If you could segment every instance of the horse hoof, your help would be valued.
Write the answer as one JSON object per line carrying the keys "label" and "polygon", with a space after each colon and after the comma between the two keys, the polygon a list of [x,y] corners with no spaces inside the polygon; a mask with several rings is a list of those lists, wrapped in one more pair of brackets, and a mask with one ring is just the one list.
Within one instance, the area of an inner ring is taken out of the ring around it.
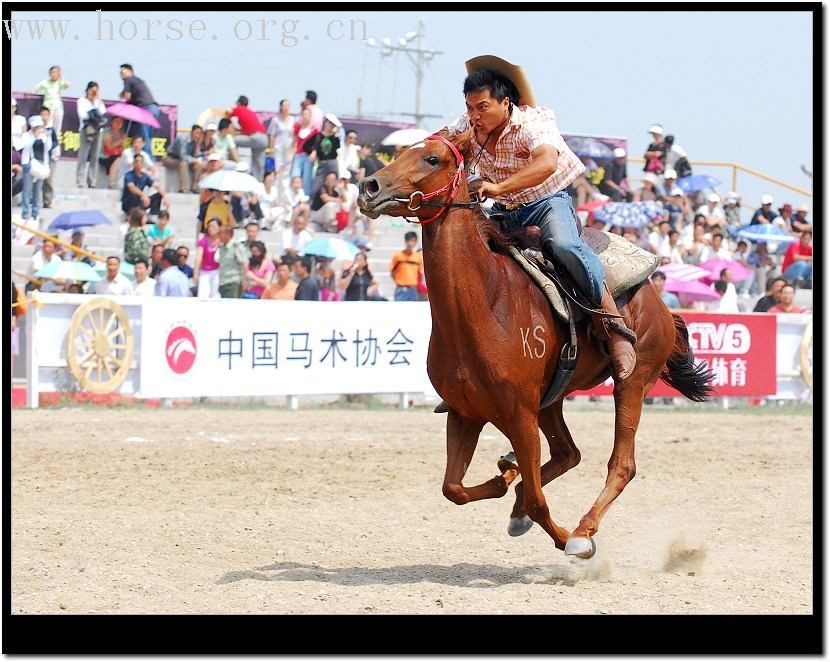
{"label": "horse hoof", "polygon": [[515,453],[512,451],[506,455],[501,457],[500,458],[497,464],[500,471],[504,472],[510,469],[518,470],[518,466]]}
{"label": "horse hoof", "polygon": [[588,559],[594,556],[596,549],[596,545],[592,537],[571,537],[567,540],[564,551],[566,555],[573,556],[584,559]]}
{"label": "horse hoof", "polygon": [[519,518],[510,518],[510,519],[507,531],[509,536],[516,537],[523,535],[533,526],[533,520],[527,516]]}

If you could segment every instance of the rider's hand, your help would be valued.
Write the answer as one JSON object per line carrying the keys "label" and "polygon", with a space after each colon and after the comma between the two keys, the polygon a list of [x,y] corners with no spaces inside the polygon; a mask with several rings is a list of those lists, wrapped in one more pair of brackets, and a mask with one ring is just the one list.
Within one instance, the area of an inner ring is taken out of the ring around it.
{"label": "rider's hand", "polygon": [[501,194],[501,188],[499,184],[494,183],[484,180],[477,180],[471,184],[471,191],[477,193],[481,199],[486,198],[494,199]]}

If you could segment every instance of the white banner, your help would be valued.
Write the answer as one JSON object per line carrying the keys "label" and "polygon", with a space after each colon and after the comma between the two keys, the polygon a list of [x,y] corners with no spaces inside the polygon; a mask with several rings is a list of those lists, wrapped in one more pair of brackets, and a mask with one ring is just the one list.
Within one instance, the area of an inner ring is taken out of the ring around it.
{"label": "white banner", "polygon": [[325,302],[180,299],[172,298],[147,298],[143,304],[141,350],[140,398],[176,397],[269,396],[275,395],[434,392],[426,373],[427,351],[431,328],[429,304],[417,302]]}

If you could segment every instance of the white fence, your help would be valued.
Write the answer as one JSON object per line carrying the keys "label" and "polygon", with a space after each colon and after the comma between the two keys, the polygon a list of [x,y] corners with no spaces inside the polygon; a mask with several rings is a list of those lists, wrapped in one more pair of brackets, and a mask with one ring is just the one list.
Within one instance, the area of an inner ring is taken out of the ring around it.
{"label": "white fence", "polygon": [[[181,398],[288,395],[296,407],[296,396],[334,394],[400,394],[404,406],[410,393],[437,396],[426,374],[426,359],[431,327],[429,304],[420,302],[340,302],[332,303],[109,296],[126,312],[134,337],[134,354],[126,379],[114,392],[145,398]],[[95,298],[87,295],[40,294],[41,308],[30,304],[26,317],[26,344],[27,406],[38,407],[38,393],[77,390],[78,385],[67,365],[67,348],[72,318],[77,308]],[[812,352],[801,348],[812,327],[812,315],[778,315],[775,342],[777,383],[776,399],[811,400],[811,386],[804,379],[805,356],[809,356],[810,375]]]}

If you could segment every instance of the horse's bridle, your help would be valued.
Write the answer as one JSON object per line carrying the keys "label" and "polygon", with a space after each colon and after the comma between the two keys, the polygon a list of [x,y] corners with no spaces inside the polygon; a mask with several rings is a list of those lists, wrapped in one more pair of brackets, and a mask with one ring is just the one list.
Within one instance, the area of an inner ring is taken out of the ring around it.
{"label": "horse's bridle", "polygon": [[[407,204],[407,209],[414,212],[424,206],[441,207],[435,215],[428,219],[420,221],[411,221],[405,217],[407,222],[421,225],[429,223],[437,219],[447,208],[456,207],[473,209],[479,206],[479,201],[472,201],[468,203],[454,203],[453,201],[457,195],[464,172],[464,158],[452,142],[443,136],[436,134],[429,135],[425,140],[437,140],[447,145],[453,154],[458,165],[450,182],[436,191],[425,193],[417,189],[406,198],[393,198],[394,201]],[[450,190],[449,198],[445,201],[431,201],[431,198]],[[416,196],[421,196],[416,201]]]}

